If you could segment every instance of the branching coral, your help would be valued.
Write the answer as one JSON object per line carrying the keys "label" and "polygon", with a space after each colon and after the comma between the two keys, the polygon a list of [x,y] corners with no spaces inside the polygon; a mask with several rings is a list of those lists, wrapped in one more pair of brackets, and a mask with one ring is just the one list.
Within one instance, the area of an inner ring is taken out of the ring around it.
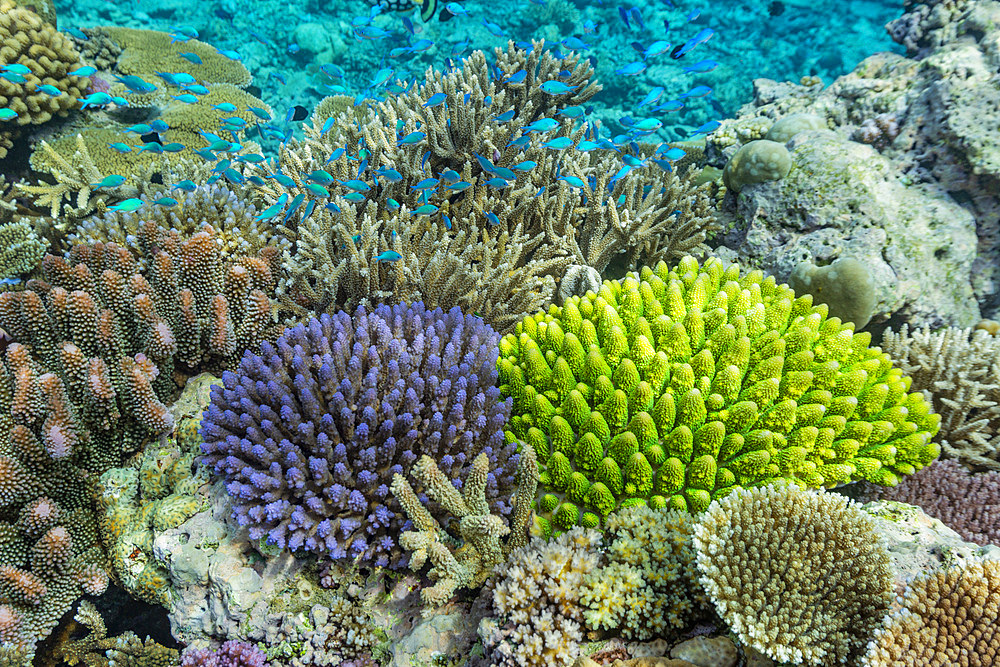
{"label": "branching coral", "polygon": [[931,461],[939,451],[931,441],[938,424],[920,393],[908,393],[909,382],[882,352],[868,347],[870,336],[826,316],[826,309],[755,271],[741,276],[739,268],[712,258],[702,266],[689,256],[671,270],[664,263],[617,281],[606,281],[598,294],[570,298],[564,306],[527,318],[501,342],[501,390],[515,400],[508,438],[529,441],[543,466],[538,512],[561,530],[577,524],[593,526],[620,505],[647,501],[651,506],[700,511],[735,488],[779,478],[793,478],[810,487],[830,486],[862,478],[891,486]]}
{"label": "branching coral", "polygon": [[642,641],[668,636],[690,626],[691,622],[708,609],[708,600],[699,583],[692,540],[695,519],[690,513],[673,510],[655,510],[645,505],[622,508],[607,519],[604,541],[607,564],[588,573],[583,582],[580,602],[589,608],[584,612],[587,627],[616,632],[626,639]]}
{"label": "branching coral", "polygon": [[13,278],[31,272],[41,261],[46,251],[47,247],[35,234],[31,225],[23,220],[6,224],[0,226],[0,279]]}
{"label": "branching coral", "polygon": [[739,490],[712,504],[694,527],[694,542],[702,583],[721,617],[743,642],[779,662],[812,665],[835,665],[861,653],[868,639],[889,608],[893,592],[893,579],[887,548],[874,531],[873,521],[858,505],[838,494],[806,490],[789,483]]}
{"label": "branching coral", "polygon": [[951,328],[933,332],[926,328],[911,332],[905,324],[899,332],[885,331],[882,347],[913,380],[913,389],[924,393],[942,418],[938,439],[945,456],[955,458],[972,469],[1000,471],[1000,340],[983,330],[974,331]]}
{"label": "branching coral", "polygon": [[1000,610],[1000,562],[993,560],[979,560],[919,576],[909,583],[900,601],[903,609],[885,618],[882,627],[877,630],[861,663],[862,667],[988,667],[1000,662],[1000,626],[996,623]]}
{"label": "branching coral", "polygon": [[96,525],[90,507],[91,483],[81,465],[87,461],[88,434],[80,422],[62,380],[32,361],[27,347],[14,343],[6,352],[4,363],[0,365],[0,418],[3,422],[0,446],[0,643],[0,663],[14,667],[30,665],[36,642],[46,637],[81,594],[102,594],[108,579],[100,568],[103,559],[98,544]]}
{"label": "branching coral", "polygon": [[[558,61],[538,43],[529,53],[513,48],[497,50],[495,66],[479,51],[450,73],[429,70],[424,85],[365,110],[347,109],[326,122],[317,117],[303,142],[290,141],[281,151],[279,165],[294,185],[269,184],[259,189],[266,202],[281,208],[300,194],[305,200],[284,215],[285,232],[296,244],[286,262],[291,276],[282,288],[289,299],[307,308],[323,310],[369,301],[421,299],[430,306],[456,304],[483,317],[501,332],[552,297],[554,282],[571,262],[604,269],[613,258],[633,268],[641,262],[672,258],[699,248],[714,223],[708,191],[655,166],[639,167],[612,182],[624,165],[616,151],[554,151],[542,145],[543,139],[562,138],[578,144],[585,136],[570,119],[552,120],[560,109],[585,102],[600,88],[589,80],[593,70],[576,55]],[[545,134],[528,132],[529,145],[514,142],[531,123],[545,118],[557,125]],[[306,179],[312,173],[330,185],[332,209]],[[445,174],[445,180],[425,196],[415,186],[428,177]],[[558,81],[572,88],[569,93],[549,94],[540,87],[547,81]],[[384,250],[399,252],[403,258],[392,265],[375,260]],[[364,149],[367,169],[358,174],[355,152]],[[428,98],[444,94],[448,103],[429,107]],[[519,70],[527,73],[523,83],[505,81]],[[559,176],[579,178],[584,187],[576,187]],[[509,112],[513,117],[505,123],[495,119]]]}
{"label": "branching coral", "polygon": [[409,567],[415,571],[421,569],[428,559],[434,564],[429,573],[434,585],[421,591],[422,600],[428,605],[437,606],[444,604],[458,588],[478,588],[506,558],[514,550],[526,545],[531,514],[530,506],[535,496],[538,476],[536,456],[530,445],[523,445],[516,474],[517,484],[510,527],[500,516],[491,513],[485,492],[489,470],[489,458],[481,452],[475,459],[460,493],[429,456],[423,455],[410,471],[426,490],[427,495],[458,520],[458,531],[465,543],[454,552],[448,548],[449,538],[437,521],[425,507],[404,476],[395,474],[390,489],[417,530],[404,532],[400,538],[400,545],[413,553]]}
{"label": "branching coral", "polygon": [[595,530],[575,528],[550,541],[535,537],[527,546],[513,552],[504,566],[493,592],[494,609],[499,618],[495,623],[488,618],[480,627],[487,653],[495,667],[568,667],[580,653],[584,607],[579,603],[584,577],[602,562],[598,546],[602,535]]}
{"label": "branching coral", "polygon": [[106,625],[94,605],[82,600],[75,616],[75,620],[89,631],[88,635],[81,639],[70,640],[60,645],[56,652],[57,658],[72,666],[81,665],[88,667],[176,667],[180,653],[175,649],[168,648],[157,643],[148,637],[144,641],[130,631],[114,637],[108,637]]}
{"label": "branching coral", "polygon": [[[0,78],[0,108],[7,108],[17,113],[14,124],[21,126],[46,123],[54,116],[65,116],[81,97],[89,84],[89,79],[68,75],[79,63],[79,57],[71,40],[35,13],[10,0],[1,0],[0,5],[0,63],[25,65],[30,71],[19,79]],[[6,127],[0,133],[0,159],[6,155],[12,130]],[[61,94],[52,96],[36,89],[40,85],[51,85],[59,89]]]}
{"label": "branching coral", "polygon": [[263,651],[249,644],[235,640],[226,641],[218,650],[202,649],[186,651],[182,656],[181,667],[267,667],[266,657]]}
{"label": "branching coral", "polygon": [[402,554],[393,537],[407,527],[401,509],[388,492],[392,477],[417,461],[423,453],[435,459],[448,480],[463,480],[477,454],[485,452],[494,471],[487,475],[485,490],[490,508],[510,514],[506,499],[513,487],[514,445],[505,443],[502,428],[510,409],[510,402],[501,400],[496,386],[496,333],[478,318],[453,310],[429,310],[419,304],[356,310],[353,316],[343,311],[286,330],[275,345],[262,344],[261,355],[245,355],[237,373],[224,373],[224,387],[215,387],[202,426],[204,461],[225,478],[237,520],[250,529],[250,536],[284,548],[322,553],[334,559],[355,558],[381,565],[399,566]]}

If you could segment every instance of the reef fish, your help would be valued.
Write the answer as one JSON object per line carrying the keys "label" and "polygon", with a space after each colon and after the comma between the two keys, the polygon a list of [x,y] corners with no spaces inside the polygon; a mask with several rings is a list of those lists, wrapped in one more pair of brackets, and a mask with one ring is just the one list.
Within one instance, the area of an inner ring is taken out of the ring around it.
{"label": "reef fish", "polygon": [[369,4],[382,10],[404,12],[409,12],[419,7],[421,17],[424,21],[428,21],[433,17],[437,10],[438,4],[437,0],[368,0]]}

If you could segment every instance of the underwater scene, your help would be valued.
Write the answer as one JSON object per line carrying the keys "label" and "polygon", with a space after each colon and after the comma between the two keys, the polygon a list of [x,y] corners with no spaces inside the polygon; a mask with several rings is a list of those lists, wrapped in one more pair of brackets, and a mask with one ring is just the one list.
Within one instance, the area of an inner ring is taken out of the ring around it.
{"label": "underwater scene", "polygon": [[0,0],[0,667],[1000,667],[1000,0]]}

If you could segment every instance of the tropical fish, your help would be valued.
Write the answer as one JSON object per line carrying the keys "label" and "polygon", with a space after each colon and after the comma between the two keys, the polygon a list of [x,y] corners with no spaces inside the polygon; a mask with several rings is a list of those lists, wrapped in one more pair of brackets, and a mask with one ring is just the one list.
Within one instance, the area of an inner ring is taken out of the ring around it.
{"label": "tropical fish", "polygon": [[670,43],[663,40],[658,40],[651,44],[642,51],[644,59],[657,56],[669,51],[671,47]]}
{"label": "tropical fish", "polygon": [[550,80],[543,83],[538,87],[545,93],[554,95],[561,94],[568,94],[580,86],[570,86],[559,81]]}
{"label": "tropical fish", "polygon": [[505,37],[506,35],[499,25],[490,22],[483,18],[483,25],[492,36],[497,37]]}
{"label": "tropical fish", "polygon": [[18,63],[14,63],[0,67],[0,71],[13,73],[21,75],[27,75],[31,73],[31,69],[22,64]]}
{"label": "tropical fish", "polygon": [[442,104],[446,104],[448,97],[447,93],[442,92],[438,92],[431,96],[422,106],[425,107],[432,108],[438,106]]}
{"label": "tropical fish", "polygon": [[527,76],[527,72],[522,69],[509,76],[505,79],[504,83],[517,84],[524,82]]}
{"label": "tropical fish", "polygon": [[397,146],[417,144],[425,138],[426,134],[417,130],[406,135],[397,142]]}
{"label": "tropical fish", "polygon": [[537,163],[533,161],[528,160],[512,165],[510,168],[511,170],[525,172],[529,171],[537,166]]}
{"label": "tropical fish", "polygon": [[568,137],[558,137],[542,143],[541,146],[555,150],[562,150],[573,146],[573,140]]}
{"label": "tropical fish", "polygon": [[370,190],[370,186],[366,183],[360,180],[349,180],[347,181],[338,181],[341,185],[357,192],[365,192]]}
{"label": "tropical fish", "polygon": [[119,212],[130,212],[135,211],[142,207],[144,203],[141,199],[131,198],[107,207],[110,209]]}
{"label": "tropical fish", "polygon": [[194,64],[198,65],[202,64],[202,60],[197,54],[190,52],[183,52],[178,54],[181,57],[185,59]]}
{"label": "tropical fish", "polygon": [[721,122],[716,120],[712,120],[705,123],[688,134],[689,137],[705,133],[710,133],[717,129],[721,126]]}
{"label": "tropical fish", "polygon": [[114,143],[108,143],[109,147],[119,153],[128,153],[132,151],[132,148],[128,145],[119,141]]}
{"label": "tropical fish", "polygon": [[[444,9],[453,16],[470,16],[469,11],[456,2],[450,2],[445,5]],[[442,20],[447,20],[442,17],[438,17]]]}
{"label": "tropical fish", "polygon": [[710,87],[703,85],[699,85],[684,93],[678,96],[681,99],[689,97],[697,98],[706,96],[713,91]]}
{"label": "tropical fish", "polygon": [[711,60],[703,60],[692,65],[685,67],[683,71],[689,73],[704,73],[711,72],[719,66],[718,62]]}
{"label": "tropical fish", "polygon": [[197,95],[203,95],[208,94],[209,90],[208,88],[202,85],[198,84],[182,84],[182,89],[189,92],[193,93]]}
{"label": "tropical fish", "polygon": [[528,125],[523,128],[523,133],[526,134],[533,132],[547,132],[559,127],[559,122],[550,118],[542,118]]}
{"label": "tropical fish", "polygon": [[413,211],[413,215],[423,216],[427,216],[432,215],[438,211],[438,207],[431,204],[424,204]]}
{"label": "tropical fish", "polygon": [[2,108],[0,111],[0,121],[9,121],[14,119],[18,117],[17,112],[7,108]]}
{"label": "tropical fish", "polygon": [[42,84],[34,86],[36,91],[44,93],[53,97],[60,95],[63,92],[51,84]]}
{"label": "tropical fish", "polygon": [[501,222],[494,212],[487,211],[483,213],[487,220],[488,224],[493,225],[499,224]]}
{"label": "tropical fish", "polygon": [[402,256],[397,252],[389,250],[381,253],[375,257],[376,262],[386,261],[393,262],[401,260]]}
{"label": "tropical fish", "polygon": [[81,99],[80,101],[82,105],[81,108],[84,109],[90,106],[104,106],[111,103],[113,101],[111,96],[107,93],[101,92],[97,92]]}
{"label": "tropical fish", "polygon": [[496,122],[507,122],[513,119],[516,112],[513,108],[496,116],[492,119]]}
{"label": "tropical fish", "polygon": [[242,58],[238,52],[234,50],[220,49],[216,49],[217,53],[228,59],[235,61],[240,61]]}
{"label": "tropical fish", "polygon": [[117,187],[125,183],[127,179],[123,176],[119,175],[110,175],[105,177],[102,181],[90,185],[92,190],[98,190],[104,188],[112,188]]}
{"label": "tropical fish", "polygon": [[197,96],[190,94],[181,94],[183,95],[171,96],[175,99],[186,104],[194,104],[198,102]]}
{"label": "tropical fish", "polygon": [[116,75],[115,78],[118,82],[123,84],[129,90],[134,93],[141,94],[146,94],[154,92],[158,89],[156,86],[135,75],[130,75],[120,76]]}
{"label": "tropical fish", "polygon": [[186,192],[192,192],[198,187],[193,181],[189,180],[182,180],[174,186],[175,189],[179,189]]}
{"label": "tropical fish", "polygon": [[585,187],[584,181],[578,177],[570,175],[564,175],[557,178],[557,179],[566,183],[572,187],[581,188]]}
{"label": "tropical fish", "polygon": [[157,142],[147,142],[142,146],[137,149],[139,153],[147,152],[155,154],[160,154],[164,152],[163,145]]}
{"label": "tropical fish", "polygon": [[177,200],[170,197],[165,196],[158,199],[151,203],[164,207],[172,207],[178,204]]}
{"label": "tropical fish", "polygon": [[175,152],[179,152],[185,149],[185,147],[183,144],[176,142],[171,143],[163,144],[161,149],[165,152],[171,153]]}
{"label": "tropical fish", "polygon": [[647,105],[655,103],[661,97],[664,92],[664,88],[657,86],[650,90],[641,102],[639,103],[638,107],[641,108]]}
{"label": "tropical fish", "polygon": [[96,73],[96,68],[89,66],[85,66],[75,69],[67,74],[71,76],[88,77],[95,73]]}
{"label": "tropical fish", "polygon": [[641,61],[637,61],[628,64],[617,70],[614,73],[624,76],[633,76],[639,74],[646,70],[646,65]]}

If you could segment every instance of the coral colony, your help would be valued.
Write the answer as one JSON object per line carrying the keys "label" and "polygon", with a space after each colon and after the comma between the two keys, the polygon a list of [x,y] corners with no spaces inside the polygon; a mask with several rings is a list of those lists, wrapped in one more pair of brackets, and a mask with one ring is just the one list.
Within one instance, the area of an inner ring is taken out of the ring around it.
{"label": "coral colony", "polygon": [[604,3],[401,0],[107,3],[0,0],[0,667],[583,667],[904,666],[1000,664],[1000,226],[1000,144],[995,140],[1000,0],[855,1],[849,14],[833,2]]}

